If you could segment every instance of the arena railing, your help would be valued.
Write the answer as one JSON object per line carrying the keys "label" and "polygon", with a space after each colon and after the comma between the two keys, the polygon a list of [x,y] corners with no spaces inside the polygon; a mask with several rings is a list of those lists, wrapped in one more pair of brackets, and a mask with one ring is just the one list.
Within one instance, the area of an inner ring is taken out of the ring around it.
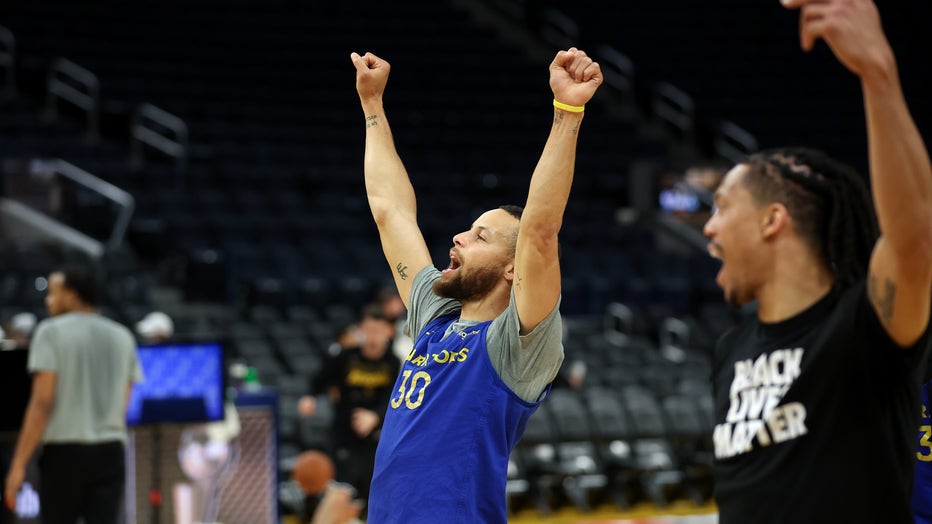
{"label": "arena railing", "polygon": [[681,140],[690,141],[694,140],[695,120],[695,104],[692,97],[677,87],[667,82],[658,82],[654,87],[651,100],[652,113],[663,122],[677,131]]}
{"label": "arena railing", "polygon": [[99,80],[95,74],[81,66],[65,58],[56,58],[50,65],[47,76],[46,111],[50,117],[58,117],[58,100],[62,99],[83,110],[86,114],[87,122],[86,139],[90,142],[95,142],[99,137],[100,91]]}
{"label": "arena railing", "polygon": [[714,153],[721,158],[734,164],[740,163],[746,160],[747,156],[759,150],[759,146],[755,137],[750,133],[731,121],[722,121],[716,127],[714,131],[713,144]]}
{"label": "arena railing", "polygon": [[678,318],[672,317],[667,317],[662,320],[658,333],[660,351],[662,356],[672,362],[682,362],[686,356],[686,351],[689,347],[691,340],[691,331],[689,325],[684,321]]}
{"label": "arena railing", "polygon": [[617,347],[625,347],[633,334],[635,320],[633,310],[628,306],[619,302],[612,302],[607,306],[602,319],[603,328],[603,332],[607,341]]}
{"label": "arena railing", "polygon": [[[53,238],[83,251],[96,259],[122,246],[135,206],[135,199],[131,194],[62,159],[32,159],[15,169],[6,168],[8,190],[7,198],[0,199],[0,211],[15,218],[24,228],[28,228],[43,237]],[[116,205],[116,215],[108,238],[99,240],[62,221],[58,211],[69,204],[62,201],[65,195],[74,192],[65,188],[61,179],[102,197]],[[19,181],[12,181],[15,176]]]}
{"label": "arena railing", "polygon": [[612,46],[603,44],[596,47],[595,54],[597,60],[600,64],[606,84],[612,87],[622,95],[625,99],[633,99],[635,88],[635,67],[632,59]]}
{"label": "arena railing", "polygon": [[130,131],[131,139],[131,152],[132,166],[136,169],[140,169],[145,163],[144,144],[149,146],[174,159],[176,166],[176,189],[184,188],[189,159],[189,132],[187,124],[180,118],[154,105],[147,103],[142,103],[135,111],[132,118]]}
{"label": "arena railing", "polygon": [[559,10],[553,8],[543,9],[541,14],[540,35],[542,39],[557,48],[562,49],[579,45],[580,37],[580,29],[578,24],[571,18]]}

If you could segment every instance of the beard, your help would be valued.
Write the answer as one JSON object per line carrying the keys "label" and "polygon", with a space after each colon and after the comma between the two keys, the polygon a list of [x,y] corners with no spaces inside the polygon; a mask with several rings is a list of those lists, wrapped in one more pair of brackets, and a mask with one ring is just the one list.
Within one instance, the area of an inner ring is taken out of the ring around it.
{"label": "beard", "polygon": [[742,287],[739,282],[732,281],[730,286],[726,289],[723,288],[723,298],[728,307],[734,312],[739,312],[749,303],[756,299],[754,293],[747,287]]}
{"label": "beard", "polygon": [[462,267],[453,273],[452,277],[446,279],[442,277],[434,282],[432,287],[435,294],[441,297],[454,299],[463,302],[468,302],[483,298],[491,292],[498,283],[501,276],[499,268],[485,267],[477,268],[467,274]]}
{"label": "beard", "polygon": [[726,303],[730,308],[731,310],[736,311],[740,309],[744,302],[740,298],[737,292],[732,290],[732,291],[724,293],[724,298]]}

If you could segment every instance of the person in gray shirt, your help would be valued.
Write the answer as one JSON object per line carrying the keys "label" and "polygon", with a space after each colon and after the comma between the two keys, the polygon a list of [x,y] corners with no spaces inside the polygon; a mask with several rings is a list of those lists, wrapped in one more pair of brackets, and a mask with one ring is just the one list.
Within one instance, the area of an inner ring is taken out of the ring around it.
{"label": "person in gray shirt", "polygon": [[42,521],[46,524],[74,524],[81,516],[88,522],[104,524],[117,522],[125,481],[124,445],[127,435],[125,411],[132,384],[143,379],[137,358],[135,338],[129,329],[98,314],[96,284],[90,274],[81,270],[60,270],[49,275],[46,306],[51,317],[38,325],[30,347],[28,369],[33,375],[32,392],[5,485],[4,501],[11,510],[15,507],[17,493],[23,482],[26,466],[39,444],[44,445],[39,465],[41,479],[40,496]]}

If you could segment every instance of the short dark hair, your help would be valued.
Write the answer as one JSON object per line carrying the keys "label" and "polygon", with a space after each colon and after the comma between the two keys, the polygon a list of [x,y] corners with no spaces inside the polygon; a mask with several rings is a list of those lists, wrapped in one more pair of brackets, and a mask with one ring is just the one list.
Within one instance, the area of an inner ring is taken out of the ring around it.
{"label": "short dark hair", "polygon": [[63,274],[63,286],[67,289],[72,290],[83,303],[92,306],[98,305],[98,290],[96,280],[91,272],[84,268],[69,267],[60,269],[54,272]]}
{"label": "short dark hair", "polygon": [[500,205],[498,209],[506,211],[520,221],[523,213],[523,207],[517,205],[509,204],[504,205]]}
{"label": "short dark hair", "polygon": [[380,304],[376,303],[369,303],[363,307],[361,318],[364,319],[369,319],[380,320],[388,323],[392,323],[392,320],[388,318]]}
{"label": "short dark hair", "polygon": [[337,325],[333,333],[333,337],[336,341],[340,339],[345,335],[351,332],[356,328],[356,324],[353,321],[348,323],[342,323]]}
{"label": "short dark hair", "polygon": [[[524,208],[520,206],[511,204],[506,204],[498,207],[498,209],[503,210],[507,212],[518,220],[520,221],[523,213]],[[517,235],[517,230],[516,228],[513,236],[511,240],[512,240],[510,252],[512,258],[516,255]]]}
{"label": "short dark hair", "polygon": [[870,193],[864,181],[854,169],[817,150],[804,148],[782,148],[763,151],[750,156],[745,163],[750,169],[743,178],[745,185],[758,205],[779,202],[785,205],[789,213],[796,221],[799,234],[808,243],[844,287],[866,276],[870,255],[879,236],[879,229]]}
{"label": "short dark hair", "polygon": [[376,295],[375,302],[377,304],[382,305],[390,301],[399,296],[398,292],[394,286],[390,287],[383,287],[379,289]]}
{"label": "short dark hair", "polygon": [[[511,204],[505,204],[507,205],[502,205],[497,209],[504,210],[520,221],[522,217],[524,208],[520,206]],[[511,256],[514,257],[516,253],[517,231],[515,232],[511,252]],[[558,243],[558,260],[562,260],[562,245]]]}

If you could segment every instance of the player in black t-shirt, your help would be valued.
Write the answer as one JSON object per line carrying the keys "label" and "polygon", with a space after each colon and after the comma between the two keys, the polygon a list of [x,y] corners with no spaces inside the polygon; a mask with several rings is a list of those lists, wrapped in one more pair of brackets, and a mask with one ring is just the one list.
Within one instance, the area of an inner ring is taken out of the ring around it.
{"label": "player in black t-shirt", "polygon": [[843,64],[860,78],[867,116],[872,195],[854,171],[811,149],[777,149],[756,154],[729,171],[715,195],[716,211],[704,228],[711,254],[724,262],[716,279],[729,303],[736,305],[757,301],[757,314],[721,337],[714,354],[716,495],[721,523],[911,523],[910,501],[921,380],[930,348],[929,320],[932,285],[932,174],[928,153],[908,111],[899,82],[895,60],[872,0],[784,0],[785,7],[801,10],[800,41],[807,52],[821,37]]}
{"label": "player in black t-shirt", "polygon": [[[312,391],[316,394],[328,394],[334,405],[331,454],[336,468],[336,480],[348,483],[355,487],[362,500],[366,500],[371,480],[380,427],[400,369],[400,361],[391,351],[391,342],[395,333],[395,325],[384,314],[378,304],[364,307],[359,329],[362,339],[358,347],[347,348],[332,356],[312,383]],[[313,397],[302,397],[298,408],[302,415],[310,416],[317,410]]]}

